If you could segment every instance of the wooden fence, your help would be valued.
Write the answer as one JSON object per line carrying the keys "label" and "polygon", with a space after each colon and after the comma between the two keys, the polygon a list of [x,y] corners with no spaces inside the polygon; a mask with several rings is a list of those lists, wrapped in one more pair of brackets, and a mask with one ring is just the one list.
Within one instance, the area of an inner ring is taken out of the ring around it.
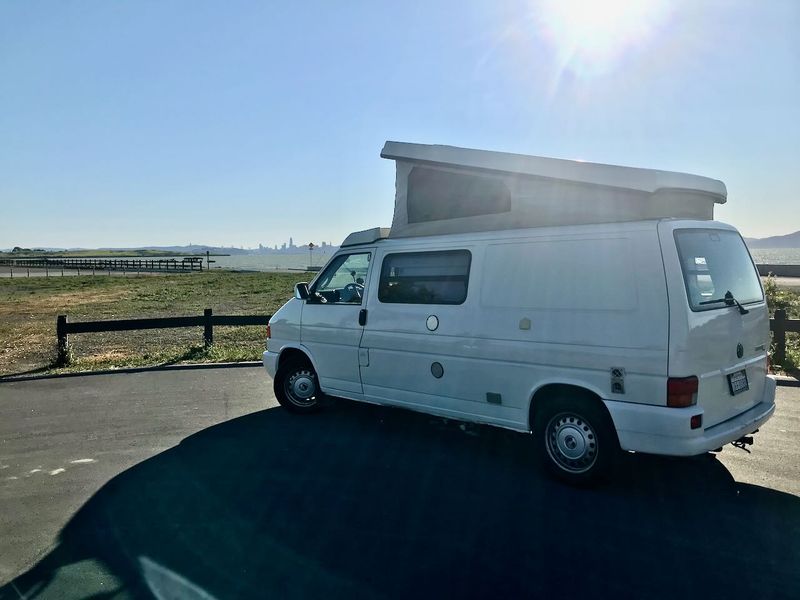
{"label": "wooden fence", "polygon": [[774,314],[774,318],[770,320],[770,328],[773,333],[773,339],[775,346],[775,351],[772,363],[783,366],[786,359],[786,332],[800,333],[800,319],[787,319],[786,311],[782,309],[777,309]]}
{"label": "wooden fence", "polygon": [[793,277],[795,278],[800,277],[800,265],[772,264],[757,264],[757,270],[762,277],[771,274],[777,277]]}
{"label": "wooden fence", "polygon": [[[69,334],[172,328],[197,327],[204,327],[204,342],[207,347],[213,344],[213,326],[248,326],[267,325],[271,315],[247,315],[231,316],[213,315],[212,309],[206,308],[202,316],[175,317],[77,322],[69,322],[67,315],[58,315],[57,320],[58,365],[66,365],[69,361]],[[784,365],[786,357],[786,332],[800,333],[800,319],[787,319],[785,310],[778,309],[770,321],[770,327],[775,345],[773,364]]]}
{"label": "wooden fence", "polygon": [[271,315],[243,315],[231,316],[213,315],[212,309],[206,308],[202,316],[175,317],[78,322],[70,322],[67,315],[58,315],[56,328],[58,349],[58,365],[68,365],[70,360],[69,341],[68,335],[72,334],[172,328],[197,327],[204,327],[204,342],[207,348],[213,344],[213,326],[248,326],[267,325]]}

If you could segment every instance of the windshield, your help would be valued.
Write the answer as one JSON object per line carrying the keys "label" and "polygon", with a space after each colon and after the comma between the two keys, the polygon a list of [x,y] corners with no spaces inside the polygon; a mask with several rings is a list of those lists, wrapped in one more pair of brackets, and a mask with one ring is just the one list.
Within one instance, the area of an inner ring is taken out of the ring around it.
{"label": "windshield", "polygon": [[736,231],[701,229],[685,229],[674,232],[690,308],[694,311],[714,310],[727,307],[725,302],[708,302],[723,299],[728,292],[741,304],[763,301],[763,294],[758,275],[751,258],[740,235]]}

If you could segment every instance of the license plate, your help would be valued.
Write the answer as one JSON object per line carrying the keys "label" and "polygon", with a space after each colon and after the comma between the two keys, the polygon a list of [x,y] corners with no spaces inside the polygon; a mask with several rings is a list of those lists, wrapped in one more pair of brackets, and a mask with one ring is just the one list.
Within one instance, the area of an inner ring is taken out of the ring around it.
{"label": "license plate", "polygon": [[749,389],[749,387],[746,370],[737,371],[728,375],[728,382],[731,395],[735,395]]}

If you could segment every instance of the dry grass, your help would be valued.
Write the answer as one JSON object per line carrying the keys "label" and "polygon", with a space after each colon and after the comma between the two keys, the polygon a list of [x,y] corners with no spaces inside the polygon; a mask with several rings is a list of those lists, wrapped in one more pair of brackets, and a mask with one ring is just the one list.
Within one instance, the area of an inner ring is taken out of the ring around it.
{"label": "dry grass", "polygon": [[[294,282],[309,278],[305,274],[212,272],[180,275],[134,276],[88,276],[0,279],[0,375],[52,371],[56,353],[55,323],[58,314],[68,314],[71,321],[199,315],[204,308],[212,308],[216,314],[271,314],[291,296]],[[259,358],[265,341],[263,327],[222,327],[214,329],[215,343],[210,351],[202,348],[202,328],[171,329],[72,335],[70,341],[74,361],[68,370],[85,370],[194,361],[254,360]]]}

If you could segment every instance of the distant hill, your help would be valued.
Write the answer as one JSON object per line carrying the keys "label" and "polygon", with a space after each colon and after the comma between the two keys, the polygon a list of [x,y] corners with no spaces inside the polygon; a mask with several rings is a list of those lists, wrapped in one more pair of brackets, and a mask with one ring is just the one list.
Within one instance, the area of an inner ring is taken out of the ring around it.
{"label": "distant hill", "polygon": [[745,238],[745,242],[749,248],[756,249],[781,248],[800,248],[800,231],[789,234],[780,236],[773,236],[765,238]]}

